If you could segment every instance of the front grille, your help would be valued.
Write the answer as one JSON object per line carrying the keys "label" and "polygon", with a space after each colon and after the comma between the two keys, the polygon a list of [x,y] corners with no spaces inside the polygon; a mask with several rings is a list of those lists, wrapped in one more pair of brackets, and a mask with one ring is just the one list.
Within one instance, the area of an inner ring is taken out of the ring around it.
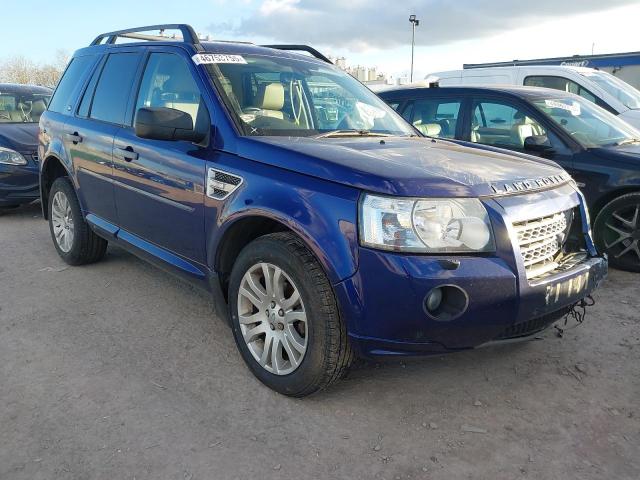
{"label": "front grille", "polygon": [[572,221],[572,209],[552,215],[514,223],[514,229],[528,279],[536,278],[558,267],[556,259],[562,248]]}

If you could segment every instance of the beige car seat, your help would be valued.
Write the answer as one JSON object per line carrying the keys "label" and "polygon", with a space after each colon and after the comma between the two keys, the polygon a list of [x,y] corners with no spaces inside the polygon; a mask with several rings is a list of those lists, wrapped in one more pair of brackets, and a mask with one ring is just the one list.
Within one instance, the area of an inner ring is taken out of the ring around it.
{"label": "beige car seat", "polygon": [[423,124],[419,121],[414,123],[414,126],[424,135],[432,137],[439,137],[441,133],[442,129],[441,125],[436,123],[427,123]]}
{"label": "beige car seat", "polygon": [[263,116],[266,116],[281,119],[285,119],[285,115],[283,111],[285,100],[285,94],[284,87],[281,83],[276,82],[272,83],[264,84],[259,87],[256,99],[256,108],[260,109]]}
{"label": "beige car seat", "polygon": [[33,122],[38,122],[42,114],[47,108],[45,101],[42,99],[37,99],[32,102],[31,117]]}
{"label": "beige car seat", "polygon": [[180,69],[177,74],[175,73],[165,81],[162,87],[160,97],[162,107],[172,108],[189,114],[192,118],[194,126],[198,117],[198,112],[200,104],[200,97],[194,92],[197,92],[193,79],[188,72]]}
{"label": "beige car seat", "polygon": [[519,113],[514,117],[516,121],[511,130],[511,140],[514,145],[524,148],[525,139],[532,136],[537,136],[544,135],[545,133],[544,129],[534,120]]}
{"label": "beige car seat", "polygon": [[442,126],[430,119],[435,119],[435,108],[427,109],[425,108],[420,111],[419,118],[412,123],[423,135],[434,137],[438,137],[442,131]]}

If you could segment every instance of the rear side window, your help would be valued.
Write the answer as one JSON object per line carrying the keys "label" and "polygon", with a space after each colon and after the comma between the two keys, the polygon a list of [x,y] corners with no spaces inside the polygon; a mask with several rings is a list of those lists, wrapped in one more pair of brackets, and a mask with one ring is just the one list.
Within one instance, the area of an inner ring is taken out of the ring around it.
{"label": "rear side window", "polygon": [[48,108],[51,111],[59,113],[71,114],[71,110],[73,102],[72,96],[75,90],[79,85],[85,72],[92,66],[95,56],[74,57],[68,66],[55,91]]}
{"label": "rear side window", "polygon": [[91,105],[89,116],[90,118],[120,125],[124,124],[127,105],[134,80],[140,57],[139,53],[118,53],[109,55],[97,84]]}
{"label": "rear side window", "polygon": [[550,76],[527,76],[524,81],[524,85],[527,86],[541,87],[554,89],[576,94],[596,104],[596,96],[588,90],[577,83],[564,77]]}
{"label": "rear side window", "polygon": [[455,138],[455,135],[461,107],[461,100],[443,99],[430,99],[418,100],[414,103],[410,120],[414,126],[424,134],[430,136],[448,138]]}

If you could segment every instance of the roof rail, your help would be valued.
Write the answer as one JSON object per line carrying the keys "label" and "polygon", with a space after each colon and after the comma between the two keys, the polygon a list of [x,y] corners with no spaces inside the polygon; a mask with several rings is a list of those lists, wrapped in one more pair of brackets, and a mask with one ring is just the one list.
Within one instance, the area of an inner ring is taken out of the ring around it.
{"label": "roof rail", "polygon": [[[204,50],[194,29],[189,24],[160,24],[133,28],[104,33],[99,35],[91,42],[91,46],[102,44],[114,44],[118,38],[126,38],[147,41],[167,41],[176,40],[193,45],[199,51]],[[174,37],[164,36],[163,33],[166,30],[179,30],[183,37]],[[143,32],[149,32],[151,31],[159,31],[160,35],[151,35]]]}
{"label": "roof rail", "polygon": [[282,50],[295,51],[303,51],[309,53],[316,58],[330,64],[334,63],[327,57],[314,48],[310,46],[306,45],[288,44],[282,44],[280,45],[261,45],[264,47]]}

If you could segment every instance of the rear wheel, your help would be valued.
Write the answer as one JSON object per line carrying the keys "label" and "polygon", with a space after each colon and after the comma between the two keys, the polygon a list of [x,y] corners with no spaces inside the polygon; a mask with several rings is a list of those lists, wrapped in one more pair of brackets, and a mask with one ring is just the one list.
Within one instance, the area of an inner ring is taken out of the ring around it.
{"label": "rear wheel", "polygon": [[234,265],[230,280],[229,293],[231,322],[236,343],[247,365],[259,380],[277,392],[291,396],[302,397],[326,387],[343,376],[353,356],[330,283],[314,256],[295,235],[288,233],[276,233],[259,238],[243,249]]}
{"label": "rear wheel", "polygon": [[85,221],[82,215],[79,203],[73,187],[68,177],[62,177],[55,180],[51,188],[48,207],[50,232],[56,249],[64,261],[71,265],[79,265],[93,263],[99,260],[104,256],[107,246],[107,241],[96,235]]}
{"label": "rear wheel", "polygon": [[620,196],[605,206],[598,215],[594,223],[594,233],[596,244],[599,250],[608,254],[611,266],[627,271],[640,272],[640,193],[633,193]]}

